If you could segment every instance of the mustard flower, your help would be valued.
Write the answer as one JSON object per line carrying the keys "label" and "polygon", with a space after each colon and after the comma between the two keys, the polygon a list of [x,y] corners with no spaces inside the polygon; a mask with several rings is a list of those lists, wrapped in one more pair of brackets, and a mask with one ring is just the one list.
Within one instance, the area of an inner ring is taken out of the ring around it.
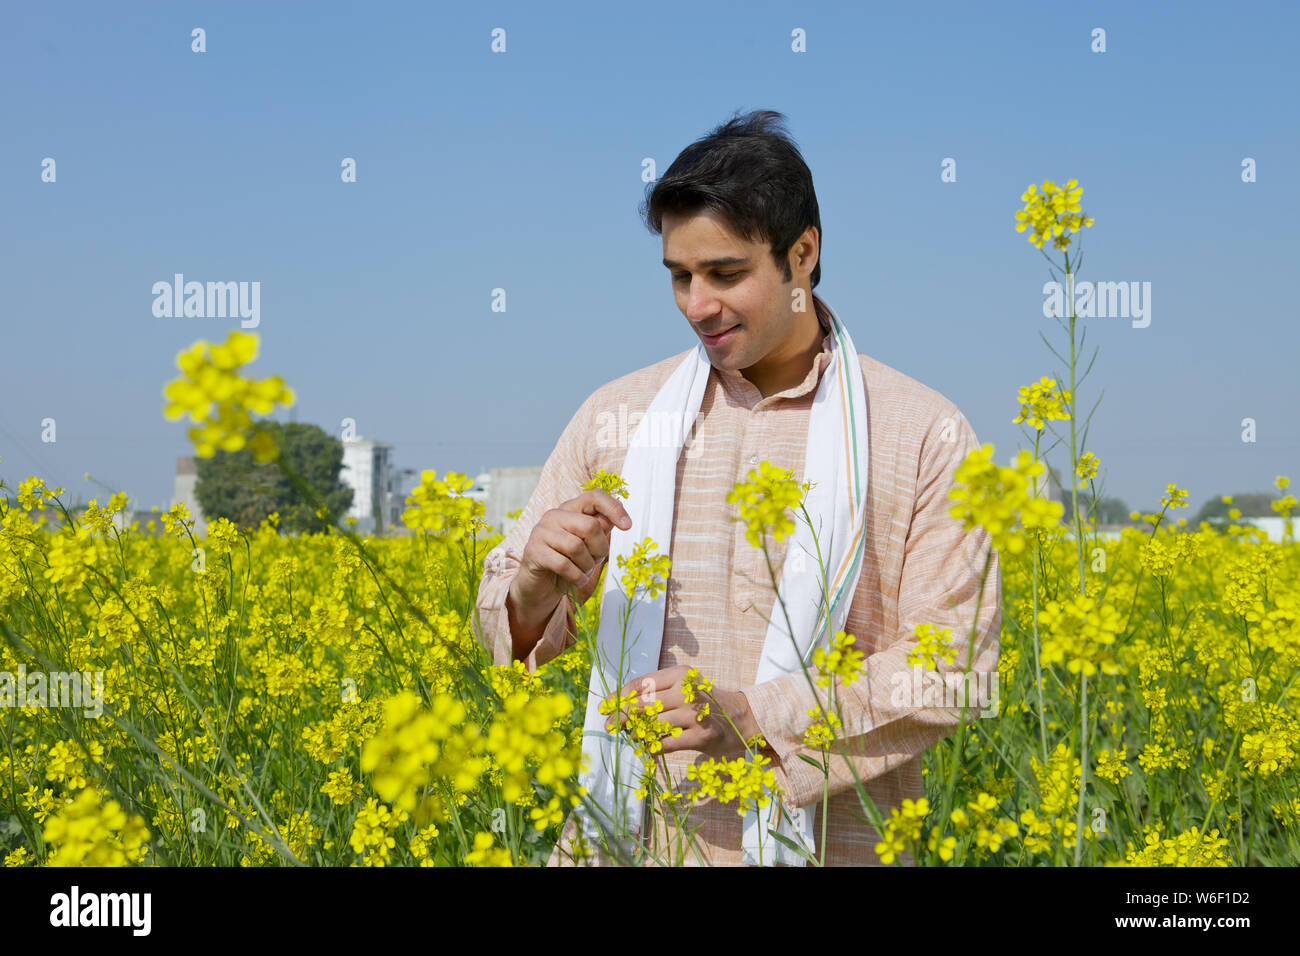
{"label": "mustard flower", "polygon": [[952,516],[962,522],[967,531],[979,525],[991,534],[993,549],[1019,555],[1025,548],[1023,536],[1017,533],[1017,524],[1026,529],[1051,527],[1059,523],[1064,510],[1062,503],[1031,496],[1029,479],[1041,474],[1045,466],[1041,461],[1035,461],[1031,453],[1023,449],[1018,452],[1015,467],[1003,468],[992,461],[993,445],[986,444],[978,448],[972,448],[954,474],[954,485],[948,497],[956,503],[949,509]]}
{"label": "mustard flower", "polygon": [[44,825],[43,838],[53,851],[48,861],[49,866],[126,866],[142,862],[149,849],[145,842],[150,835],[143,818],[136,815],[128,816],[116,800],[103,800],[97,790],[90,788],[82,791]]}
{"label": "mustard flower", "polygon": [[820,672],[817,681],[820,686],[829,686],[833,676],[837,676],[844,685],[852,684],[859,676],[864,661],[863,654],[852,646],[856,640],[854,636],[841,630],[835,634],[833,650],[828,652],[819,646],[814,652],[813,662]]}
{"label": "mustard flower", "polygon": [[919,639],[917,647],[908,652],[906,659],[910,666],[933,670],[937,668],[937,660],[941,659],[950,664],[954,662],[956,657],[956,649],[948,645],[951,635],[951,628],[938,629],[932,623],[921,623],[916,626],[915,633]]}
{"label": "mustard flower", "polygon": [[491,833],[479,831],[475,834],[473,850],[467,854],[464,861],[468,864],[478,867],[513,867],[513,861],[509,851],[504,848],[495,846],[495,840]]}
{"label": "mustard flower", "polygon": [[447,779],[456,789],[469,790],[485,768],[480,756],[484,745],[474,725],[460,726],[466,715],[464,704],[447,694],[434,697],[428,710],[424,709],[418,696],[410,691],[402,691],[387,700],[384,707],[385,725],[381,731],[365,743],[361,755],[361,769],[371,775],[375,792],[408,814],[413,810],[424,788],[435,778]]}
{"label": "mustard flower", "polygon": [[598,469],[591,479],[580,486],[582,490],[598,489],[604,490],[616,498],[626,499],[629,493],[625,480],[619,475]]}
{"label": "mustard flower", "polygon": [[[1082,454],[1079,458],[1076,470],[1076,474],[1083,483],[1097,476],[1100,462],[1093,452],[1089,451]],[[1080,487],[1085,487],[1082,483]]]}
{"label": "mustard flower", "polygon": [[235,452],[248,444],[258,462],[274,461],[279,452],[269,433],[254,424],[249,411],[268,415],[277,403],[289,407],[295,403],[295,395],[277,375],[260,381],[244,378],[238,369],[256,356],[258,335],[232,329],[223,345],[215,345],[201,340],[177,356],[177,364],[184,374],[166,386],[164,393],[169,401],[163,412],[169,420],[188,414],[200,426],[189,428],[189,434],[199,457],[212,457],[218,448]]}
{"label": "mustard flower", "polygon": [[1099,670],[1108,675],[1123,673],[1123,666],[1113,657],[1113,646],[1122,625],[1117,611],[1110,604],[1099,604],[1093,597],[1076,595],[1063,602],[1052,600],[1040,614],[1040,625],[1045,633],[1042,643],[1042,664],[1065,663],[1070,672],[1092,676]]}
{"label": "mustard flower", "polygon": [[347,768],[330,772],[326,784],[321,787],[321,793],[330,798],[335,805],[347,805],[362,793],[362,783],[353,780],[351,770]]}
{"label": "mustard flower", "polygon": [[436,535],[445,534],[450,541],[461,541],[468,534],[476,535],[484,533],[487,527],[482,520],[486,508],[485,503],[462,494],[472,485],[472,480],[466,475],[449,470],[443,479],[438,479],[436,470],[424,470],[421,475],[421,482],[406,498],[407,507],[402,514],[402,521],[407,527],[417,530],[426,530]]}
{"label": "mustard flower", "polygon": [[787,513],[789,509],[799,507],[812,482],[799,483],[788,469],[779,468],[764,459],[757,470],[751,469],[746,481],[736,483],[726,497],[726,502],[739,504],[739,518],[747,524],[746,538],[753,547],[762,547],[763,538],[769,533],[779,542],[795,530],[794,522]]}
{"label": "mustard flower", "polygon": [[1097,775],[1114,783],[1118,783],[1125,777],[1131,774],[1131,770],[1127,764],[1127,755],[1126,746],[1121,744],[1115,752],[1109,749],[1102,749],[1098,755]]}
{"label": "mustard flower", "polygon": [[840,719],[836,713],[822,710],[818,706],[807,710],[808,716],[813,717],[814,721],[805,731],[803,738],[803,745],[813,749],[827,750],[834,742],[837,737],[837,732],[842,726]]}
{"label": "mustard flower", "polygon": [[64,493],[66,489],[61,487],[50,490],[43,480],[34,475],[20,482],[18,493],[18,502],[25,511],[30,511],[34,508],[43,508],[47,502],[52,501],[60,494]]}
{"label": "mustard flower", "polygon": [[671,570],[671,559],[666,555],[650,555],[658,546],[650,537],[634,545],[631,557],[618,556],[617,560],[618,566],[626,571],[621,580],[624,589],[630,600],[635,598],[638,589],[642,590],[652,598],[656,597],[664,589]]}
{"label": "mustard flower", "polygon": [[1139,867],[1162,866],[1169,867],[1208,866],[1225,867],[1233,865],[1223,848],[1228,845],[1228,839],[1220,837],[1217,827],[1202,837],[1198,827],[1193,826],[1191,830],[1173,837],[1162,837],[1160,833],[1161,825],[1157,823],[1144,827],[1144,847],[1140,850],[1135,849],[1131,841],[1127,843],[1127,852],[1124,861],[1108,861],[1107,866],[1135,866]]}
{"label": "mustard flower", "polygon": [[1178,489],[1175,483],[1169,483],[1166,491],[1161,500],[1161,504],[1173,507],[1187,507],[1187,490],[1182,490]]}
{"label": "mustard flower", "polygon": [[1068,390],[1059,390],[1056,381],[1045,376],[1038,381],[1020,388],[1018,394],[1022,409],[1012,423],[1026,422],[1036,429],[1041,431],[1045,426],[1045,420],[1067,420],[1071,417],[1068,406],[1072,399],[1072,393]]}
{"label": "mustard flower", "polygon": [[1081,213],[1080,200],[1082,188],[1077,186],[1077,180],[1071,178],[1062,189],[1050,180],[1044,180],[1041,195],[1036,185],[1031,184],[1021,197],[1024,207],[1016,213],[1016,231],[1023,232],[1029,229],[1028,241],[1041,249],[1045,240],[1053,239],[1057,248],[1064,250],[1072,240],[1071,234],[1093,225],[1094,220]]}
{"label": "mustard flower", "polygon": [[756,754],[751,760],[741,757],[729,760],[706,759],[687,768],[687,779],[698,782],[698,795],[714,798],[725,805],[735,801],[738,815],[743,816],[752,807],[766,807],[770,801],[772,792],[777,791],[775,771],[771,769],[769,758]]}
{"label": "mustard flower", "polygon": [[697,692],[712,692],[714,683],[711,679],[703,678],[698,668],[692,666],[684,676],[681,685],[684,702],[693,703],[696,698]]}

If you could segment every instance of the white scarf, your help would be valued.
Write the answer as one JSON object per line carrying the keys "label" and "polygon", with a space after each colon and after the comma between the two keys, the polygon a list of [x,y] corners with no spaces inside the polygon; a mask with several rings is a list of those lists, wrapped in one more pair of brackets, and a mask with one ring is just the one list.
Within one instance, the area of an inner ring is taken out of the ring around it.
{"label": "white scarf", "polygon": [[[639,837],[644,821],[644,800],[635,796],[644,764],[625,739],[610,735],[605,728],[613,716],[599,713],[600,701],[636,678],[658,670],[665,614],[665,591],[651,599],[644,593],[632,604],[620,669],[621,618],[628,604],[618,559],[630,557],[634,545],[650,537],[662,548],[670,541],[676,497],[676,471],[684,440],[698,415],[712,365],[702,344],[680,364],[657,393],[635,433],[620,474],[630,489],[624,506],[632,522],[628,531],[613,527],[603,589],[596,655],[590,680],[583,744],[587,767],[578,779],[601,810],[598,816],[607,831],[617,811],[620,822],[615,831]],[[856,589],[864,546],[868,461],[867,404],[859,357],[848,331],[830,307],[832,357],[821,378],[810,414],[803,480],[815,482],[804,502],[819,532],[816,546],[801,513],[794,513],[795,526],[778,581],[798,647],[789,635],[779,601],[774,600],[755,685],[810,665],[814,648],[826,645],[827,623],[817,546],[824,557],[831,591],[829,633],[842,630]],[[813,820],[819,800],[791,812],[771,793],[767,808],[747,811],[743,831],[744,860],[748,863],[804,865],[807,861],[772,837],[769,827],[816,854]],[[589,840],[600,832],[583,805],[575,810]],[[668,439],[651,422],[681,422]],[[619,783],[615,782],[616,749]]]}

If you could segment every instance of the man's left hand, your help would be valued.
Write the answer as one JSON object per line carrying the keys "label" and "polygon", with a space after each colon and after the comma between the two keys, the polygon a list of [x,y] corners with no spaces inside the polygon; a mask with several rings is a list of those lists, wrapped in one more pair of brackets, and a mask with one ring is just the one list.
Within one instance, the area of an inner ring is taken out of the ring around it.
{"label": "man's left hand", "polygon": [[[644,675],[631,681],[619,691],[622,696],[636,693],[638,706],[644,708],[658,701],[663,704],[663,710],[656,718],[672,726],[682,728],[682,734],[675,736],[666,734],[661,737],[664,753],[685,750],[695,750],[715,759],[727,760],[742,756],[747,752],[744,742],[760,732],[743,693],[739,691],[714,690],[705,692],[696,687],[694,702],[686,702],[682,690],[682,680],[690,669],[683,664]],[[624,714],[611,714],[606,720],[606,728],[613,733],[616,718],[620,726],[627,721]],[[707,703],[708,713],[701,721],[698,714]],[[613,704],[613,694],[605,700]]]}

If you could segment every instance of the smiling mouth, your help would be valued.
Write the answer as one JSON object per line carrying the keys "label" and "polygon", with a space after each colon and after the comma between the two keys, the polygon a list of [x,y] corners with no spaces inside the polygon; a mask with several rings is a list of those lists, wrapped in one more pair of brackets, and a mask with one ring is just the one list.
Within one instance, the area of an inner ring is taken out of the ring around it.
{"label": "smiling mouth", "polygon": [[739,328],[739,326],[734,326],[714,334],[705,333],[701,331],[701,336],[710,341],[717,341],[722,337],[729,334]]}

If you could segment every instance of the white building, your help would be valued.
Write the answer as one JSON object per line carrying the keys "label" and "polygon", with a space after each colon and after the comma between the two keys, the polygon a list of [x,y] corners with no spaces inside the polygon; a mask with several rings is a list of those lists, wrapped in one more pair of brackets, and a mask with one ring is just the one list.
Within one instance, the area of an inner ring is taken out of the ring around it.
{"label": "white building", "polygon": [[174,480],[174,491],[169,507],[179,503],[184,503],[194,523],[191,531],[197,536],[206,534],[206,519],[195,497],[195,487],[197,479],[196,459],[192,456],[182,456],[177,458]]}
{"label": "white building", "polygon": [[[1285,526],[1286,519],[1279,515],[1270,516],[1252,517],[1239,519],[1235,524],[1242,525],[1252,525],[1265,532],[1269,540],[1275,542],[1283,542],[1286,531]],[[1300,518],[1294,517],[1290,519],[1292,526],[1291,532],[1293,541],[1300,537]]]}
{"label": "white building", "polygon": [[[542,466],[493,467],[487,475],[480,474],[475,483],[475,487],[483,486],[486,505],[485,522],[495,529],[507,534],[516,519],[507,517],[507,512],[523,510],[540,481]],[[574,497],[579,493],[575,488]]]}
{"label": "white building", "polygon": [[340,480],[353,489],[353,502],[346,515],[356,519],[355,531],[360,534],[383,534],[394,526],[392,497],[394,489],[391,462],[392,444],[359,438],[343,441],[343,458]]}

